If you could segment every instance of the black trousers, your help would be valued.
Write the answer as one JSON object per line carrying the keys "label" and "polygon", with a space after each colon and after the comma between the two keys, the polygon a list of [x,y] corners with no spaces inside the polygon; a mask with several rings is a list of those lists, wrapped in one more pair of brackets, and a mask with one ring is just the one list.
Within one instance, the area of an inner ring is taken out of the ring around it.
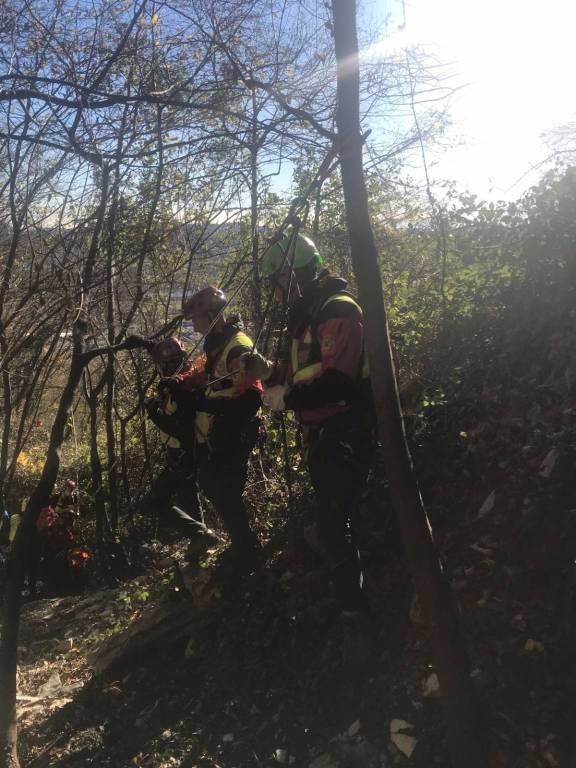
{"label": "black trousers", "polygon": [[[203,517],[199,499],[195,464],[193,455],[189,452],[178,449],[168,449],[166,465],[155,479],[150,491],[141,507],[143,514],[147,513],[158,520],[161,525],[167,525],[182,534],[192,538],[200,532],[196,521],[203,522]],[[182,509],[183,513],[178,512],[172,505],[177,506]]]}
{"label": "black trousers", "polygon": [[243,496],[247,478],[247,468],[250,455],[258,439],[260,420],[256,418],[246,425],[233,429],[228,421],[215,419],[211,431],[208,444],[198,446],[197,455],[199,485],[206,496],[211,501],[230,537],[232,549],[241,554],[258,547],[258,540],[250,526]]}
{"label": "black trousers", "polygon": [[373,457],[374,447],[373,436],[361,417],[352,412],[332,417],[319,428],[312,428],[308,435],[307,462],[317,501],[316,524],[318,535],[329,561],[335,591],[343,610],[357,611],[363,609],[362,572],[359,554],[355,540],[353,523],[358,503],[364,491]]}

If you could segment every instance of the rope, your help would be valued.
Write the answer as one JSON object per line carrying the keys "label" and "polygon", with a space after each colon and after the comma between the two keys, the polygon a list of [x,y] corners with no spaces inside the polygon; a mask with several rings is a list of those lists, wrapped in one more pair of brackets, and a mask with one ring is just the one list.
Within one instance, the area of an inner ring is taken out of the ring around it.
{"label": "rope", "polygon": [[[288,243],[280,266],[278,272],[283,272],[289,254],[291,253],[290,266],[290,280],[287,293],[284,300],[283,313],[284,318],[287,310],[287,304],[290,293],[292,282],[297,238],[301,224],[300,220],[295,217],[290,234]],[[253,354],[263,332],[268,314],[271,308],[274,297],[276,285],[272,283],[266,306],[263,315],[260,328],[254,342],[251,354]],[[281,241],[277,241],[278,245],[282,249]]]}
{"label": "rope", "polygon": [[73,436],[74,446],[74,463],[76,479],[76,513],[79,514],[79,495],[80,493],[79,476],[78,447],[77,434],[75,422],[74,409],[71,409],[71,423]]}
{"label": "rope", "polygon": [[[280,273],[291,249],[292,249],[290,262],[289,283],[284,295],[284,299],[282,313],[281,331],[278,340],[276,352],[276,358],[278,358],[283,344],[284,328],[286,324],[288,311],[288,306],[294,275],[294,265],[296,249],[296,244],[300,222],[297,222],[293,228],[280,271]],[[292,517],[294,506],[292,479],[289,449],[287,437],[286,423],[284,413],[279,413],[283,451],[285,476],[288,493],[288,510]],[[309,208],[307,200],[304,220],[307,219]],[[272,297],[276,286],[272,286]]]}

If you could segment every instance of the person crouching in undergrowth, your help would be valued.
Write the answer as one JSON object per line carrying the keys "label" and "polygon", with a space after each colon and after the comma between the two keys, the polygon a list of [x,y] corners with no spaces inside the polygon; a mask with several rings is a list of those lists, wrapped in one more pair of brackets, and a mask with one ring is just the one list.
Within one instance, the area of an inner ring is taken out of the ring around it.
{"label": "person crouching in undergrowth", "polygon": [[78,526],[77,494],[75,480],[68,479],[60,494],[53,499],[51,504],[41,509],[36,522],[36,529],[39,539],[39,550],[42,578],[47,592],[56,595],[82,592],[86,585],[91,558]]}
{"label": "person crouching in undergrowth", "polygon": [[237,319],[226,319],[223,311],[227,304],[225,293],[213,286],[209,286],[196,293],[183,304],[184,318],[192,320],[196,332],[205,335],[204,348],[206,359],[203,388],[192,391],[176,380],[172,386],[172,394],[179,407],[189,413],[195,413],[196,454],[200,487],[219,515],[230,538],[229,564],[238,571],[249,572],[261,563],[261,548],[257,537],[251,528],[242,496],[246,485],[248,460],[259,438],[262,383],[258,379],[241,372],[239,364],[240,358],[252,355],[253,343],[240,327]]}
{"label": "person crouching in undergrowth", "polygon": [[373,408],[364,344],[363,314],[356,298],[346,290],[346,281],[321,268],[322,261],[316,246],[308,237],[298,234],[291,248],[291,236],[287,232],[281,240],[268,248],[262,260],[262,276],[270,281],[276,301],[289,305],[287,329],[290,345],[288,375],[282,383],[275,383],[276,364],[268,362],[264,369],[261,359],[246,360],[244,364],[247,370],[268,379],[270,385],[264,391],[264,402],[273,410],[293,410],[302,428],[306,460],[316,497],[315,532],[328,560],[335,594],[340,603],[347,661],[361,663],[369,652],[372,631],[363,590],[363,578],[359,553],[355,541],[353,523],[358,503],[365,489],[374,453]]}

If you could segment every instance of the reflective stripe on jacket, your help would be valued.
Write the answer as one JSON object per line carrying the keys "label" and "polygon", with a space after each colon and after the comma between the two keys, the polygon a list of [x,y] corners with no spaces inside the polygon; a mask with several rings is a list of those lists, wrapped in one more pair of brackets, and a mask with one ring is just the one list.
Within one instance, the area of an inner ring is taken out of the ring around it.
{"label": "reflective stripe on jacket", "polygon": [[[316,338],[312,322],[298,338],[293,338],[291,348],[291,372],[293,385],[309,383],[319,377],[322,373],[322,350]],[[330,296],[321,306],[317,313],[318,316],[330,303],[337,301],[351,303],[362,316],[362,310],[354,298],[348,294],[342,292]],[[361,369],[358,373],[358,381],[368,378],[369,374],[367,357],[363,352]]]}
{"label": "reflective stripe on jacket", "polygon": [[[209,378],[215,383],[206,385],[205,393],[207,398],[233,398],[239,396],[233,377],[218,381],[227,375],[232,373],[227,364],[228,358],[231,352],[239,346],[249,351],[253,348],[253,341],[242,331],[237,331],[226,343],[219,353]],[[197,442],[206,443],[215,417],[211,414],[198,412],[196,416],[195,428]]]}
{"label": "reflective stripe on jacket", "polygon": [[16,536],[17,531],[21,521],[21,515],[15,512],[10,518],[9,541],[12,544]]}

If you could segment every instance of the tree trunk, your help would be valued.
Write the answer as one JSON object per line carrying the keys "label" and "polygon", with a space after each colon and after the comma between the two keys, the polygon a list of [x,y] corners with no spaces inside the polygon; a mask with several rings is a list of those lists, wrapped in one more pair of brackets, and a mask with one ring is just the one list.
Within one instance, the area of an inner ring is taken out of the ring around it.
{"label": "tree trunk", "polygon": [[104,554],[104,536],[107,526],[102,467],[98,446],[98,397],[100,388],[86,393],[89,407],[90,441],[91,492],[94,504],[95,520],[96,549],[102,558]]}
{"label": "tree trunk", "polygon": [[[72,333],[73,346],[68,378],[60,399],[52,428],[44,465],[41,476],[31,496],[11,548],[7,567],[2,615],[2,636],[0,642],[0,768],[19,768],[17,749],[16,693],[17,653],[22,589],[26,571],[26,561],[31,549],[30,545],[40,510],[48,504],[57,478],[60,465],[60,453],[75,394],[84,369],[91,358],[84,351],[84,337],[88,326],[83,315],[75,321]],[[90,288],[106,206],[109,172],[107,168],[103,166],[101,196],[96,213],[94,229],[82,276],[82,299],[86,298],[86,293]]]}
{"label": "tree trunk", "polygon": [[[131,521],[133,517],[134,508],[131,502],[132,496],[129,469],[129,459],[127,451],[128,428],[131,422],[138,416],[140,409],[139,399],[134,408],[124,417],[119,416],[120,429],[119,430],[119,446],[120,476],[122,483],[122,498],[123,504]],[[147,457],[147,446],[145,446],[143,440],[143,452]]]}
{"label": "tree trunk", "polygon": [[54,354],[60,342],[60,332],[64,329],[67,319],[65,315],[63,320],[58,327],[58,332],[54,334],[53,338],[45,353],[35,361],[34,371],[23,396],[19,413],[19,421],[11,461],[6,474],[6,486],[9,487],[12,483],[16,471],[18,458],[30,435],[47,385],[58,361],[58,354]]}
{"label": "tree trunk", "polygon": [[262,320],[262,295],[260,275],[259,233],[258,216],[258,155],[259,151],[258,134],[258,108],[256,100],[256,90],[252,89],[252,123],[250,157],[250,178],[251,212],[250,229],[253,276],[254,322],[254,328],[259,328]]}
{"label": "tree trunk", "polygon": [[[105,373],[105,423],[107,447],[107,468],[109,511],[109,518],[111,530],[115,533],[118,527],[118,475],[116,467],[116,440],[114,422],[115,381],[115,359],[113,353],[109,353]],[[108,220],[108,235],[106,268],[107,332],[108,343],[111,347],[115,342],[114,281],[114,252],[116,236],[116,224],[118,205],[119,171],[117,167],[116,176]]]}
{"label": "tree trunk", "polygon": [[376,411],[386,468],[408,560],[427,624],[434,665],[439,678],[452,762],[456,768],[483,768],[488,764],[485,737],[469,675],[469,665],[464,643],[460,633],[458,616],[448,583],[443,573],[415,476],[405,434],[394,367],[376,247],[371,227],[362,161],[362,144],[359,115],[359,73],[355,2],[351,0],[333,0],[334,37],[338,65],[337,104],[336,120],[338,129],[341,170],[352,259],[365,319],[366,339]]}
{"label": "tree trunk", "polygon": [[130,420],[122,418],[120,421],[119,448],[122,485],[122,491],[123,503],[131,520],[133,517],[133,509],[130,502],[131,494],[126,448],[127,436],[127,428]]}
{"label": "tree trunk", "polygon": [[322,203],[322,180],[318,185],[316,190],[314,210],[314,214],[312,231],[312,235],[315,241],[319,233],[320,223],[320,219]]}
{"label": "tree trunk", "polygon": [[[0,288],[0,351],[2,360],[6,360],[8,348],[4,318],[6,309],[5,305],[13,269],[16,261],[23,224],[27,210],[25,205],[22,211],[18,212],[16,201],[16,183],[22,146],[22,140],[17,142],[9,183],[9,198],[12,233],[10,247],[7,255],[3,262],[2,277]],[[4,505],[4,488],[8,463],[9,447],[9,439],[11,430],[12,408],[12,390],[9,372],[4,361],[2,368],[3,412],[3,430],[0,448],[0,500]],[[23,127],[23,136],[27,133],[30,121],[30,117],[27,112]]]}
{"label": "tree trunk", "polygon": [[[3,421],[0,450],[0,501],[5,507],[4,491],[9,455],[9,441],[12,424],[12,391],[9,371],[4,364],[2,368],[2,385]],[[7,346],[3,333],[0,337],[0,353],[3,361],[6,358]]]}
{"label": "tree trunk", "polygon": [[134,375],[133,380],[136,387],[140,414],[139,416],[140,434],[144,460],[141,477],[141,484],[146,474],[150,482],[152,479],[152,470],[150,450],[147,431],[147,421],[139,405],[144,402],[147,387],[151,385],[152,379],[147,383],[143,383],[141,371],[134,359],[131,355]]}
{"label": "tree trunk", "polygon": [[[99,352],[98,350],[83,352],[86,323],[82,318],[75,322],[73,330],[73,349],[68,378],[60,399],[52,428],[44,465],[40,479],[31,496],[11,549],[6,574],[2,618],[2,633],[0,647],[0,768],[20,768],[17,753],[16,691],[17,651],[22,589],[27,568],[27,561],[31,548],[30,543],[35,531],[36,522],[41,509],[48,505],[57,478],[60,465],[60,453],[71,411],[74,397],[84,369]],[[134,347],[133,340],[128,340],[125,344],[117,345],[116,350]]]}
{"label": "tree trunk", "polygon": [[117,461],[116,440],[114,420],[114,406],[115,390],[114,367],[114,355],[110,353],[105,374],[106,384],[105,411],[105,417],[107,448],[107,468],[108,484],[109,518],[110,527],[112,532],[116,533],[118,526],[118,480]]}
{"label": "tree trunk", "polygon": [[75,393],[85,364],[82,353],[83,339],[77,323],[75,330],[74,347],[67,382],[63,391],[53,425],[42,474],[29,502],[11,549],[8,565],[3,606],[2,633],[0,648],[0,768],[18,768],[16,710],[16,683],[17,651],[22,587],[24,582],[28,555],[37,518],[41,509],[48,505],[58,474],[60,463],[60,452]]}

